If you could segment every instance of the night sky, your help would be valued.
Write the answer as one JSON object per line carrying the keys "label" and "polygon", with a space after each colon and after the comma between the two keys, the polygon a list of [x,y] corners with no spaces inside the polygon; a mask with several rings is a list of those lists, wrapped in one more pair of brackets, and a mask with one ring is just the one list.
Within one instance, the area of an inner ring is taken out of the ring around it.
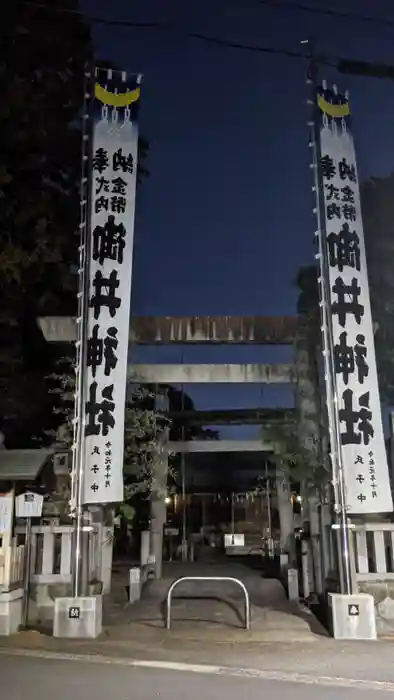
{"label": "night sky", "polygon": [[[183,35],[188,29],[240,43],[301,51],[300,41],[312,35],[325,55],[393,63],[394,28],[358,21],[324,17],[299,11],[266,7],[253,0],[127,0],[82,0],[82,8],[90,15],[144,22],[170,22],[179,26],[179,32],[94,25],[95,57],[114,61],[120,68],[144,74],[139,131],[150,140],[149,179],[138,192],[135,240],[132,305],[133,314],[170,315],[278,315],[294,313],[297,294],[293,281],[299,267],[314,261],[311,177],[308,165],[306,92],[303,60],[211,45]],[[322,76],[350,90],[360,178],[389,174],[394,168],[394,85],[390,81],[337,75],[331,68],[322,68]],[[189,348],[138,349],[137,358],[158,361],[212,362],[283,361],[288,355],[288,348]],[[217,407],[284,404],[290,396],[271,387],[250,389],[225,386],[207,391],[206,387],[187,389],[198,407]],[[358,14],[372,14],[394,20],[393,0],[330,0],[329,7]],[[304,0],[314,7],[326,7],[324,0]]]}

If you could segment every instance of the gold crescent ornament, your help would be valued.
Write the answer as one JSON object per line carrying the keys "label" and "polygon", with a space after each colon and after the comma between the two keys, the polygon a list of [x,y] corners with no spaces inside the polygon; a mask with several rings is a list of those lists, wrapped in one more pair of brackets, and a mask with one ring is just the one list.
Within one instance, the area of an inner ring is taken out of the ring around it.
{"label": "gold crescent ornament", "polygon": [[95,98],[104,104],[109,105],[115,107],[125,107],[139,100],[140,94],[140,88],[135,88],[134,90],[119,94],[111,92],[102,87],[99,83],[95,83]]}
{"label": "gold crescent ornament", "polygon": [[350,115],[350,109],[349,102],[339,105],[332,104],[326,101],[323,96],[319,92],[317,100],[318,106],[320,110],[329,116],[335,118],[343,118]]}

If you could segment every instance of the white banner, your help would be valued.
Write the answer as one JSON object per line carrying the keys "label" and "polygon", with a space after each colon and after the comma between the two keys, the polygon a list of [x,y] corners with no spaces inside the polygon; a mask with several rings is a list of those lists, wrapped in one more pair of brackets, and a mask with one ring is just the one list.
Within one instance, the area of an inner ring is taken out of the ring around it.
{"label": "white banner", "polygon": [[124,424],[127,370],[135,204],[138,136],[137,112],[140,90],[135,78],[128,79],[125,73],[101,70],[96,78],[93,123],[93,151],[91,181],[91,235],[87,364],[87,376],[83,419],[84,427],[84,504],[118,502],[123,500]]}
{"label": "white banner", "polygon": [[348,99],[330,90],[319,90],[317,98],[320,117],[320,146],[321,154],[320,169],[324,192],[325,226],[329,276],[330,303],[333,331],[335,372],[338,397],[338,409],[346,492],[346,502],[349,514],[366,514],[392,511],[393,507],[382,423],[370,303],[365,249],[354,141],[350,128],[350,109]]}

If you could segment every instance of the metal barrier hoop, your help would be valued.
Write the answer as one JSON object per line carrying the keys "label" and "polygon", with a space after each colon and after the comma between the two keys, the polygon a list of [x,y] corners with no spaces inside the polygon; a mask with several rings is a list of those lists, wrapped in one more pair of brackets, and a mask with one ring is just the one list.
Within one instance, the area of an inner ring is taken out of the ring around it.
{"label": "metal barrier hoop", "polygon": [[170,587],[167,595],[166,608],[166,629],[171,629],[171,612],[172,594],[175,588],[181,583],[187,581],[220,581],[233,582],[241,588],[245,597],[245,629],[249,630],[251,625],[250,604],[250,600],[248,592],[243,582],[238,579],[231,577],[219,577],[211,576],[207,577],[203,576],[190,576],[186,577],[181,577],[175,580]]}

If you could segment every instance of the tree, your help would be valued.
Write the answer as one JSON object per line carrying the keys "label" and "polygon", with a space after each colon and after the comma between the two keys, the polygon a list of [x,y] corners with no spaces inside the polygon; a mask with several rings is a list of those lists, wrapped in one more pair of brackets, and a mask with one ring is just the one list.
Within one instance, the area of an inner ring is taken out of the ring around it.
{"label": "tree", "polygon": [[[75,313],[77,285],[75,266],[78,260],[79,186],[81,163],[81,139],[80,122],[83,102],[85,65],[92,57],[90,30],[78,12],[78,0],[13,0],[3,17],[1,26],[0,71],[2,88],[0,98],[0,147],[1,151],[0,180],[0,291],[2,302],[0,316],[0,429],[4,432],[7,447],[26,447],[45,443],[45,430],[54,428],[51,400],[47,393],[44,378],[59,352],[46,343],[36,322],[39,315],[66,315]],[[149,144],[142,138],[139,144],[140,163],[138,181],[147,174],[146,161]]]}
{"label": "tree", "polygon": [[303,326],[303,320],[310,327],[312,326],[310,335],[312,343],[312,337],[319,345],[321,341],[320,332],[320,322],[319,299],[317,279],[317,269],[315,265],[301,267],[297,274],[295,283],[299,291],[297,306],[297,312],[300,317],[301,326]]}
{"label": "tree", "polygon": [[[55,313],[75,297],[75,283],[69,264],[75,260],[76,238],[74,234],[78,229],[78,185],[80,165],[80,135],[77,127],[83,93],[84,62],[90,57],[90,32],[79,15],[66,14],[61,18],[52,11],[61,6],[77,10],[77,0],[24,3],[16,0],[4,16],[0,61],[2,84],[0,99],[0,133],[2,160],[0,175],[0,217],[2,224],[0,235],[0,288],[3,310],[0,319],[0,415],[8,446],[18,445],[18,437],[25,443],[38,431],[42,413],[48,409],[44,375],[53,351],[46,345],[36,325],[36,317],[45,309],[46,313]],[[35,406],[25,399],[34,395]]]}
{"label": "tree", "polygon": [[318,359],[321,340],[319,300],[316,265],[300,268],[295,281],[299,291],[297,310],[299,316],[298,331],[294,346],[296,385],[296,419],[293,423],[263,429],[263,439],[272,443],[274,447],[272,460],[280,472],[293,483],[302,483],[304,489],[310,490],[326,483],[330,473],[329,465],[323,439],[326,429],[320,391]]}
{"label": "tree", "polygon": [[[169,426],[169,420],[164,414],[155,408],[155,395],[149,388],[129,382],[125,410],[124,459],[123,469],[125,488],[125,502],[119,506],[120,513],[131,519],[134,513],[135,497],[151,498],[155,466],[160,457],[161,441],[165,431]],[[51,441],[63,449],[70,449],[73,441],[73,431],[75,376],[73,369],[73,360],[67,357],[62,357],[57,364],[56,371],[47,377],[49,392],[53,398],[54,410],[58,418],[59,427],[50,431],[49,436]],[[67,514],[70,494],[70,483],[68,480],[59,491],[48,494],[49,500],[55,501],[63,514]]]}
{"label": "tree", "polygon": [[[154,494],[155,485],[155,469],[161,453],[161,443],[166,437],[164,433],[168,431],[170,440],[180,439],[181,430],[178,424],[169,420],[167,415],[156,409],[156,387],[148,385],[141,385],[136,381],[130,380],[127,391],[127,399],[125,411],[124,460],[123,470],[125,487],[125,501],[118,510],[129,519],[133,517],[135,508],[143,502],[147,503],[158,494]],[[47,377],[48,391],[52,398],[53,410],[56,416],[57,428],[52,428],[48,433],[49,440],[63,449],[70,449],[73,439],[73,431],[75,376],[73,359],[69,357],[61,357],[57,363],[56,370]],[[169,411],[178,411],[181,405],[191,412],[194,408],[192,400],[185,394],[170,386],[162,385],[161,390],[168,397]],[[63,514],[67,514],[71,483],[67,481],[60,490],[48,495],[52,502],[56,502],[58,510]],[[184,439],[204,439],[206,432],[201,426],[185,426],[184,431]],[[176,471],[171,464],[168,468],[168,484],[173,483],[175,488]],[[159,494],[163,499],[166,494]]]}
{"label": "tree", "polygon": [[322,496],[330,478],[330,466],[328,456],[324,407],[319,379],[319,371],[318,360],[321,346],[320,315],[317,278],[317,267],[312,266],[301,268],[295,280],[299,290],[297,309],[299,315],[297,335],[294,342],[295,402],[295,418],[293,422],[263,430],[263,439],[273,444],[273,454],[270,460],[275,464],[277,501],[279,513],[281,536],[281,547],[288,553],[290,561],[297,566],[296,549],[294,535],[294,521],[293,510],[290,504],[290,494],[292,489],[300,490],[305,500],[302,512],[307,519],[312,499],[320,490]]}
{"label": "tree", "polygon": [[[375,336],[375,346],[381,399],[390,405],[394,405],[394,235],[394,173],[387,177],[381,178],[372,177],[361,184],[360,191],[368,271],[368,277]],[[313,323],[315,339],[319,342],[318,290],[316,268],[312,266],[301,269],[297,280],[303,284],[299,301],[299,312],[305,314],[305,303],[309,308],[308,317]]]}
{"label": "tree", "polygon": [[[384,178],[371,178],[361,184],[361,199],[372,313],[374,323],[376,356],[381,398],[391,406],[394,402],[394,234],[394,174]],[[298,303],[298,311],[302,320],[301,330],[311,358],[316,357],[315,349],[321,345],[317,270],[315,266],[301,268],[296,279],[300,292]],[[309,463],[309,459],[302,457],[302,445],[297,445],[297,434],[285,435],[282,430],[282,435],[276,435],[277,441],[282,436],[284,447],[284,452],[293,468],[302,461]],[[311,468],[314,473],[314,459],[312,450]],[[328,465],[324,471],[329,472]]]}
{"label": "tree", "polygon": [[313,490],[318,486],[326,481],[329,473],[321,457],[320,441],[315,439],[311,436],[309,440],[304,443],[301,438],[298,424],[294,423],[262,429],[263,441],[269,441],[273,446],[273,452],[269,459],[276,466],[277,470],[283,473],[293,484],[302,484],[306,490]]}
{"label": "tree", "polygon": [[361,187],[361,200],[367,258],[369,284],[371,300],[372,314],[375,330],[375,343],[379,383],[381,399],[390,405],[394,403],[394,227],[394,174],[384,178],[372,178],[363,183]]}

